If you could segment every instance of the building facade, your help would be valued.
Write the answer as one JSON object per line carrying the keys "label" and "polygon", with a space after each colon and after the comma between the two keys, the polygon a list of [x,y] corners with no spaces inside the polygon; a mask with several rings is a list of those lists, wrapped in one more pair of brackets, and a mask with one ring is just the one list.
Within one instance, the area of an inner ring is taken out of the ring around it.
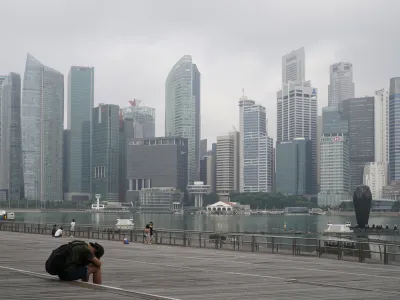
{"label": "building facade", "polygon": [[389,125],[388,123],[389,131],[389,177],[390,181],[400,181],[400,152],[398,149],[400,146],[400,127],[396,125],[400,117],[400,77],[390,78],[389,99]]}
{"label": "building facade", "polygon": [[228,200],[229,194],[231,192],[238,192],[240,187],[240,171],[239,173],[240,165],[240,161],[239,157],[240,147],[239,148],[240,141],[240,137],[239,132],[234,131],[225,136],[221,136],[217,137],[216,167],[216,193],[220,196],[220,200],[223,199]]}
{"label": "building facade", "polygon": [[322,115],[318,115],[317,120],[317,145],[316,156],[317,174],[317,192],[321,191],[320,190],[320,137],[322,136],[323,124],[323,120]]}
{"label": "building facade", "polygon": [[305,52],[303,47],[299,49],[294,51],[282,57],[282,83],[287,83],[290,81],[305,81]]}
{"label": "building facade", "polygon": [[169,187],[163,187],[161,188],[144,188],[139,191],[139,212],[144,213],[172,213],[182,207],[183,197],[184,193],[177,189]]}
{"label": "building facade", "polygon": [[363,173],[365,164],[375,160],[374,152],[375,148],[374,109],[374,97],[365,97],[363,98],[355,98],[342,101],[339,105],[339,111],[343,113],[348,120],[348,134],[350,146],[350,173],[351,183],[350,190],[353,192],[357,186],[363,183]]}
{"label": "building facade", "polygon": [[48,201],[61,201],[63,197],[63,141],[64,119],[64,76],[59,72],[45,66],[28,53],[25,69],[22,92],[21,121],[24,185],[25,197],[27,201],[38,200],[43,204]]}
{"label": "building facade", "polygon": [[273,140],[267,136],[267,125],[266,108],[243,96],[239,101],[240,123],[240,192],[271,192],[273,188],[273,178],[271,160],[271,151],[273,148]]}
{"label": "building facade", "polygon": [[321,176],[320,180],[321,184],[320,191],[318,195],[318,205],[335,207],[339,205],[341,201],[350,199],[350,164],[349,141],[347,136],[343,133],[339,134],[325,134],[321,136],[320,141],[321,164],[321,168],[320,172]]}
{"label": "building facade", "polygon": [[363,184],[369,186],[372,194],[373,199],[383,199],[383,187],[387,185],[387,163],[372,162],[366,164],[364,168],[363,175]]}
{"label": "building facade", "polygon": [[93,199],[96,194],[101,194],[101,201],[118,202],[119,198],[119,118],[119,105],[101,104],[100,103],[98,107],[93,108],[92,139],[92,193]]}
{"label": "building facade", "polygon": [[339,109],[338,105],[333,105],[326,107],[322,108],[322,117],[323,121],[322,128],[322,134],[330,134],[334,135],[338,134],[342,134],[348,135],[348,114],[343,112]]}
{"label": "building facade", "polygon": [[70,132],[68,150],[70,158],[68,168],[68,193],[65,198],[69,200],[75,195],[79,197],[83,195],[91,197],[91,180],[92,176],[91,171],[92,152],[91,150],[92,144],[91,140],[92,136],[92,113],[94,106],[94,67],[88,67],[72,66],[69,72],[68,79],[67,119],[67,127]]}
{"label": "building facade", "polygon": [[275,182],[276,192],[285,195],[304,195],[311,194],[312,184],[312,143],[310,140],[302,138],[296,138],[290,141],[277,142],[276,149],[276,184]]}
{"label": "building facade", "polygon": [[199,164],[200,158],[199,156],[200,146],[200,73],[196,65],[192,61],[191,56],[185,55],[174,65],[167,78],[165,88],[165,136],[188,138],[188,181],[192,184],[199,178]]}
{"label": "building facade", "polygon": [[127,141],[127,177],[130,191],[139,191],[144,188],[174,188],[184,192],[187,186],[188,142],[187,138],[175,137],[157,137],[149,139],[135,139]]}
{"label": "building facade", "polygon": [[9,202],[16,202],[18,207],[20,201],[24,199],[24,187],[23,180],[22,157],[21,126],[21,78],[19,74],[14,73],[10,73],[0,85],[0,158],[0,189],[7,190]]}
{"label": "building facade", "polygon": [[140,102],[139,100],[132,100],[134,101],[129,101],[130,105],[129,107],[122,108],[122,112],[124,119],[132,119],[136,133],[135,136],[138,138],[155,138],[155,109],[147,106],[139,106]]}
{"label": "building facade", "polygon": [[[303,138],[311,141],[312,163],[312,175],[311,177],[312,187],[309,194],[315,194],[317,182],[316,178],[317,174],[316,156],[317,136],[317,89],[313,88],[310,81],[304,82],[290,82],[283,84],[282,89],[277,94],[277,142],[283,142],[290,141],[296,138]],[[276,163],[276,168],[279,169],[278,160]]]}
{"label": "building facade", "polygon": [[355,96],[355,88],[353,80],[353,67],[351,63],[347,62],[340,62],[334,64],[330,66],[330,83],[328,87],[328,106],[334,106],[340,103],[341,101],[354,98]]}
{"label": "building facade", "polygon": [[375,126],[375,161],[381,163],[388,163],[389,139],[388,137],[389,133],[389,127],[388,129],[389,122],[389,94],[387,89],[382,89],[375,92],[374,102]]}

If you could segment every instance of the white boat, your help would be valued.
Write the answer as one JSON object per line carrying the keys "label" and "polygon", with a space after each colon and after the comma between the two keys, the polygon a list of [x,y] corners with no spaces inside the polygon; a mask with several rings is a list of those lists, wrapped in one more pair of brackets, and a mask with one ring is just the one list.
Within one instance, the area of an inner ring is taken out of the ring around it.
{"label": "white boat", "polygon": [[310,215],[326,215],[326,212],[319,208],[312,208],[309,212]]}
{"label": "white boat", "polygon": [[119,219],[118,217],[117,221],[116,225],[115,225],[117,229],[124,230],[130,230],[134,229],[134,225],[133,218],[127,219]]}
{"label": "white boat", "polygon": [[327,223],[328,226],[326,230],[324,230],[324,236],[325,234],[327,235],[331,234],[334,235],[339,234],[337,235],[348,234],[353,233],[353,231],[347,223],[345,224],[337,224]]}
{"label": "white boat", "polygon": [[4,210],[2,211],[0,211],[0,220],[15,220],[15,213],[13,212],[7,212]]}

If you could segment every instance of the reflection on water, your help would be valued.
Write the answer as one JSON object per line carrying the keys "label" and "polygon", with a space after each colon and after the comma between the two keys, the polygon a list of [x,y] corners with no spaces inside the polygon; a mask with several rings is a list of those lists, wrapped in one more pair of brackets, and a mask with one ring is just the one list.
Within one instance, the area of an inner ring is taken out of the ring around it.
{"label": "reflection on water", "polygon": [[[230,216],[224,215],[211,215],[187,214],[183,215],[167,214],[136,214],[134,217],[135,227],[139,228],[144,226],[152,220],[156,228],[183,230],[230,232],[271,232],[277,229],[282,230],[286,227],[287,230],[295,230],[314,233],[325,230],[328,222],[335,224],[343,224],[346,222],[356,223],[355,216],[351,217],[347,216],[335,216],[317,215],[313,216],[305,215],[262,215],[254,216],[234,215]],[[115,225],[117,217],[124,218],[129,218],[129,214],[108,213],[104,214],[94,214],[82,212],[15,212],[16,220],[19,221],[43,223],[70,223],[72,219],[75,219],[77,225],[89,224],[98,225],[111,226]],[[394,216],[386,217],[371,217],[369,224],[379,224],[393,226],[400,223],[398,217]]]}

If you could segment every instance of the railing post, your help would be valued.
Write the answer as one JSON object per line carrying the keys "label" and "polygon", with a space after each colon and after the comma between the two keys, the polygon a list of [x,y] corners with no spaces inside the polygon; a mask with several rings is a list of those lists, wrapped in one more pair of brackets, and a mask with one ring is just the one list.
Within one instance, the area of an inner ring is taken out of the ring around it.
{"label": "railing post", "polygon": [[88,239],[90,239],[90,227],[88,227],[87,230]]}
{"label": "railing post", "polygon": [[199,236],[199,246],[201,249],[202,245],[202,235],[200,231]]}
{"label": "railing post", "polygon": [[216,233],[215,238],[215,249],[218,249],[219,239],[218,241],[219,237]]}
{"label": "railing post", "polygon": [[274,253],[274,252],[275,248],[274,250],[275,246],[275,238],[273,237],[271,237],[271,243],[272,253]]}
{"label": "railing post", "polygon": [[296,239],[292,239],[292,255],[295,255],[296,241]]}
{"label": "railing post", "polygon": [[362,248],[362,244],[360,241],[359,246],[359,262],[362,263],[363,262],[363,258],[362,255],[363,257]]}
{"label": "railing post", "polygon": [[169,232],[169,242],[170,246],[172,242],[172,234],[173,233]]}
{"label": "railing post", "polygon": [[132,242],[133,238],[133,232],[134,231],[130,230],[130,236],[129,241]]}
{"label": "railing post", "polygon": [[155,243],[158,244],[158,233],[159,232],[155,231]]}
{"label": "railing post", "polygon": [[321,240],[317,239],[317,255],[320,259],[321,255],[320,241]]}
{"label": "railing post", "polygon": [[184,231],[183,234],[183,238],[184,242],[183,240],[184,244],[184,248],[185,247],[187,246],[186,235],[186,231]]}
{"label": "railing post", "polygon": [[40,224],[38,224],[37,228],[37,232],[35,233],[39,234],[40,232]]}
{"label": "railing post", "polygon": [[251,252],[255,252],[255,248],[254,250],[255,246],[255,238],[253,234],[251,237]]}
{"label": "railing post", "polygon": [[384,264],[388,264],[388,260],[387,247],[385,243],[384,248]]}

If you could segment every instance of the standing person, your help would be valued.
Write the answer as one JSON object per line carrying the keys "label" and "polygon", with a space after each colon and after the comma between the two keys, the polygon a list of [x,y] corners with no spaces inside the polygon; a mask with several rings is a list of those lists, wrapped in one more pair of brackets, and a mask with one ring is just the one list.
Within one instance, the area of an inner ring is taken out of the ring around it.
{"label": "standing person", "polygon": [[102,284],[101,266],[102,266],[100,259],[104,254],[104,249],[99,243],[86,243],[82,241],[74,241],[67,244],[65,244],[54,250],[46,262],[45,266],[48,273],[52,275],[57,275],[62,281],[70,281],[81,280],[85,282],[89,282],[89,276],[93,273],[93,284]]}
{"label": "standing person", "polygon": [[153,238],[153,222],[150,222],[149,225],[150,229],[149,236],[150,234],[150,239],[149,243],[152,244]]}
{"label": "standing person", "polygon": [[57,228],[57,230],[54,235],[55,238],[62,238],[63,234],[63,228],[61,225],[58,230]]}
{"label": "standing person", "polygon": [[72,236],[75,235],[75,219],[72,219],[72,221],[70,225],[70,237],[74,237]]}
{"label": "standing person", "polygon": [[151,225],[147,224],[144,229],[144,240],[145,244],[148,244],[150,240],[150,226]]}

